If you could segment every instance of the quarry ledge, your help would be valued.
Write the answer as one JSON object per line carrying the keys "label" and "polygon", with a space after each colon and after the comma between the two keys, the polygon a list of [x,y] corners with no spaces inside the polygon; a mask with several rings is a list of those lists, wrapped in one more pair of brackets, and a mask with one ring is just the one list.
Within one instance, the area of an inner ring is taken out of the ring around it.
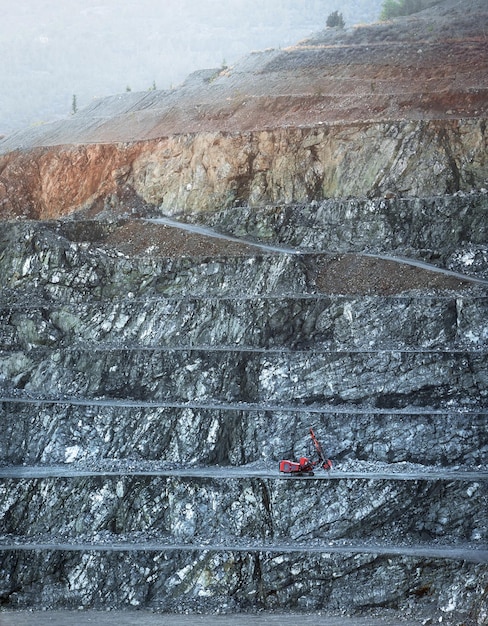
{"label": "quarry ledge", "polygon": [[369,415],[373,414],[384,415],[448,415],[452,414],[461,415],[488,415],[488,407],[474,402],[462,404],[449,401],[442,406],[407,405],[400,407],[381,407],[374,404],[356,404],[344,402],[323,404],[313,403],[307,403],[284,404],[264,402],[247,402],[239,401],[231,402],[205,401],[147,400],[113,397],[49,396],[43,396],[22,392],[17,389],[0,389],[0,403],[24,404],[33,405],[57,405],[91,407],[93,406],[102,407],[155,408],[209,409],[214,410],[252,412],[259,411],[270,412],[326,414],[333,413]]}
{"label": "quarry ledge", "polygon": [[336,481],[345,479],[410,481],[488,481],[488,466],[470,467],[455,466],[449,469],[432,466],[427,467],[408,462],[392,463],[357,461],[350,460],[336,463],[330,472],[318,472],[313,475],[304,475],[297,478],[280,474],[277,468],[277,462],[269,463],[256,462],[239,466],[214,465],[210,466],[196,465],[178,468],[167,462],[121,461],[102,459],[95,463],[85,462],[76,462],[53,465],[49,464],[29,465],[0,465],[0,479],[12,479],[16,480],[31,479],[61,478],[110,477],[153,477],[176,478],[184,480],[203,479],[245,480],[258,478],[263,480]]}
{"label": "quarry ledge", "polygon": [[301,544],[294,542],[287,544],[257,544],[251,541],[242,543],[215,543],[209,539],[204,542],[184,543],[147,538],[141,541],[141,537],[121,538],[120,534],[112,536],[102,532],[91,538],[78,537],[72,541],[61,539],[43,539],[33,540],[33,538],[0,536],[0,553],[15,551],[29,551],[80,552],[85,553],[102,552],[131,553],[140,551],[162,553],[169,552],[206,553],[239,553],[269,555],[309,554],[354,556],[359,555],[410,557],[457,561],[482,564],[488,563],[488,549],[482,549],[468,545],[436,545],[434,541],[424,546],[420,544],[393,545],[345,542],[329,542],[324,545],[316,540]]}

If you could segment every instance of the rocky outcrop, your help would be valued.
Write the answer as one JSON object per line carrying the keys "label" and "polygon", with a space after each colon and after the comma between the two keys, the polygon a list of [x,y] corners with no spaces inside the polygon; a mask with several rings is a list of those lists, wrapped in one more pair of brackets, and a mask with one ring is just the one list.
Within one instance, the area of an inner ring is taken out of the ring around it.
{"label": "rocky outcrop", "polygon": [[[20,578],[26,582],[26,606],[51,603],[54,593],[58,602],[74,608],[85,605],[101,608],[121,602],[127,607],[149,607],[153,610],[188,613],[198,609],[214,613],[246,611],[265,606],[269,608],[298,607],[300,611],[324,611],[339,614],[346,600],[351,612],[372,612],[371,605],[384,607],[387,614],[407,613],[407,609],[418,615],[427,595],[440,597],[443,620],[446,624],[454,607],[465,606],[475,594],[483,567],[466,564],[461,568],[440,562],[435,556],[425,559],[371,555],[321,553],[299,558],[294,554],[269,551],[255,553],[247,548],[241,551],[188,551],[176,546],[170,553],[162,554],[157,544],[140,553],[129,550],[87,551],[48,551],[29,553],[20,549],[10,555],[6,563],[8,571],[16,570],[19,574],[5,579],[7,589]],[[459,580],[467,580],[472,589],[467,592],[459,587]],[[66,572],[64,587],[60,587],[59,572]],[[480,606],[472,613],[484,617],[484,608]],[[43,570],[42,584],[32,573]],[[399,610],[399,598],[409,598]],[[326,606],[322,602],[324,590],[328,598]],[[310,572],[319,572],[321,577],[311,576]]]}
{"label": "rocky outcrop", "polygon": [[211,212],[216,208],[245,204],[256,207],[269,203],[308,202],[326,197],[383,196],[387,195],[427,196],[477,189],[485,186],[488,178],[487,139],[484,120],[449,120],[342,124],[328,127],[284,128],[234,134],[218,132],[180,135],[161,139],[127,144],[64,146],[56,148],[40,148],[4,156],[0,171],[1,214],[5,217],[20,215],[31,218],[48,219],[82,209],[122,213],[140,212],[146,205],[159,207],[165,214]]}
{"label": "rocky outcrop", "polygon": [[[354,252],[388,255],[425,261],[445,269],[483,280],[488,278],[488,258],[486,254],[486,242],[488,238],[488,192],[484,191],[423,198],[399,198],[378,200],[358,198],[313,202],[308,205],[290,205],[255,207],[240,207],[219,211],[210,216],[197,215],[187,219],[213,226],[223,232],[253,241],[270,244],[278,242],[290,247],[297,247],[310,253],[321,250],[344,254]],[[321,281],[331,289],[337,276],[336,289],[346,289],[347,265],[336,260],[338,266],[334,271],[332,263],[321,275]],[[349,272],[355,271],[360,277],[356,285],[363,284],[366,294],[368,281],[359,264],[349,268]],[[382,274],[382,290],[388,290],[387,277]],[[369,265],[370,279],[374,269]]]}

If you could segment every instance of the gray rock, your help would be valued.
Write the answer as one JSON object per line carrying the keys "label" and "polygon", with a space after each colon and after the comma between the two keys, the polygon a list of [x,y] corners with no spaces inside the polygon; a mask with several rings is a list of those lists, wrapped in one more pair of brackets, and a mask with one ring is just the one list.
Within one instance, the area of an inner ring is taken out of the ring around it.
{"label": "gray rock", "polygon": [[[8,222],[0,232],[1,305],[0,310],[0,536],[1,598],[8,608],[140,607],[172,612],[280,610],[359,614],[398,612],[456,623],[476,611],[486,583],[487,537],[487,294],[484,282],[469,282],[484,276],[484,208],[482,194],[429,200],[343,201],[252,213],[242,209],[214,216],[223,229],[279,245],[295,245],[313,250],[309,255],[242,249],[229,256],[130,253],[114,244],[127,221]],[[312,455],[308,428],[314,427],[335,467],[329,476],[319,469],[314,477],[286,479],[278,474],[278,461]],[[357,254],[366,250],[437,262],[441,268],[471,273],[466,279]]]}

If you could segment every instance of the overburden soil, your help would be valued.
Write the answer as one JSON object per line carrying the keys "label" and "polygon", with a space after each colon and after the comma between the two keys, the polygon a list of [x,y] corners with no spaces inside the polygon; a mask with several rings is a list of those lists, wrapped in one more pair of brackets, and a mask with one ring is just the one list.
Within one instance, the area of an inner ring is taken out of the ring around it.
{"label": "overburden soil", "polygon": [[252,53],[234,66],[196,72],[180,87],[172,91],[126,94],[96,101],[70,120],[13,135],[0,144],[1,151],[19,147],[65,143],[127,141],[150,139],[174,134],[216,131],[245,132],[269,128],[376,120],[454,119],[470,117],[486,117],[488,110],[488,9],[485,0],[446,0],[420,13],[386,22],[357,26],[343,30],[329,28],[289,48]]}

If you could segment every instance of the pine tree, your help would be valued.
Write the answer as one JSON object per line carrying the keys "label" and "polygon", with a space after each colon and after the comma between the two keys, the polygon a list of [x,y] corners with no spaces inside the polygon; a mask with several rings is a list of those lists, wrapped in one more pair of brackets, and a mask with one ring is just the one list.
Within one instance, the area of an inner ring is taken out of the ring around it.
{"label": "pine tree", "polygon": [[327,27],[331,27],[344,28],[345,25],[342,13],[340,13],[336,10],[329,15],[327,19],[326,24]]}

